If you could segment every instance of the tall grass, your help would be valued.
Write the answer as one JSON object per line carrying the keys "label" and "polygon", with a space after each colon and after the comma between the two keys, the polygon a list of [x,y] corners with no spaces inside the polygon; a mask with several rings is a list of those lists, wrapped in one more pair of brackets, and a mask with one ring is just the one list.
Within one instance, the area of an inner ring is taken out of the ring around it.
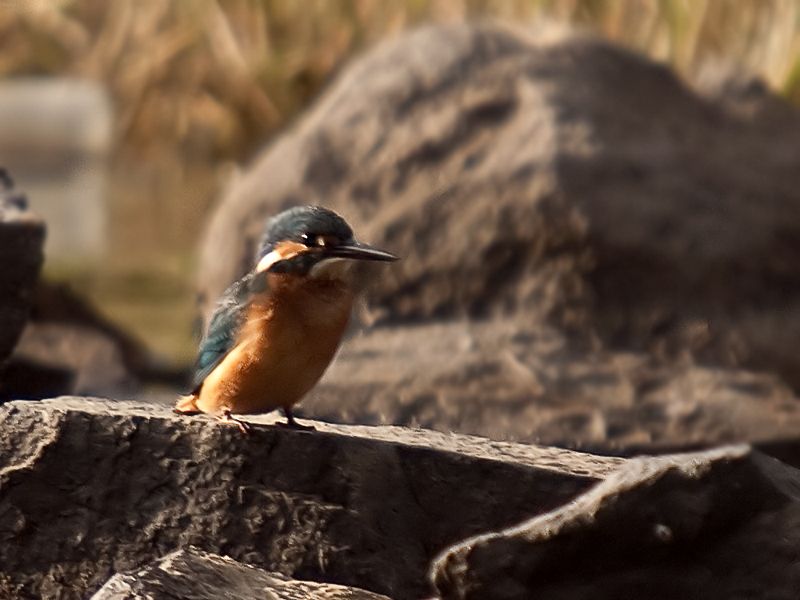
{"label": "tall grass", "polygon": [[100,80],[110,88],[119,111],[117,129],[122,148],[156,152],[177,150],[189,160],[240,157],[304,106],[334,69],[359,49],[402,29],[426,21],[455,21],[487,17],[529,22],[544,18],[577,24],[670,63],[689,77],[708,60],[723,60],[762,75],[774,88],[800,101],[800,7],[797,0],[231,0],[53,0],[46,1],[0,0],[0,76],[24,73],[69,73]]}

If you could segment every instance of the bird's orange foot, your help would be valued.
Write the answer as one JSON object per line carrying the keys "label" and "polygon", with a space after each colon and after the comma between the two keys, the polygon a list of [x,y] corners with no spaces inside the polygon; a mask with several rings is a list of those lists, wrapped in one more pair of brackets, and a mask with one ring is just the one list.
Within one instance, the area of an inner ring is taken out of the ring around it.
{"label": "bird's orange foot", "polygon": [[303,425],[299,423],[294,419],[293,412],[289,409],[284,408],[283,411],[286,417],[287,421],[286,423],[276,423],[277,426],[302,431],[316,431],[315,427],[308,425]]}
{"label": "bird's orange foot", "polygon": [[196,404],[197,396],[192,395],[188,396],[180,396],[173,410],[174,414],[193,415],[199,414],[203,411],[200,411]]}
{"label": "bird's orange foot", "polygon": [[248,435],[251,431],[251,426],[247,423],[243,421],[232,416],[230,410],[224,410],[221,415],[217,416],[217,418],[220,422],[237,426],[244,435]]}

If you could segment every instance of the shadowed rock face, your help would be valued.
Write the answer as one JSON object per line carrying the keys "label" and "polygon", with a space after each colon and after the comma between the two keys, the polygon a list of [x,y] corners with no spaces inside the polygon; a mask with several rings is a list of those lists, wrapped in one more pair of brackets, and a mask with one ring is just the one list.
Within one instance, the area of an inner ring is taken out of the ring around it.
{"label": "shadowed rock face", "polygon": [[71,394],[88,395],[110,395],[116,398],[129,398],[140,393],[142,384],[166,385],[180,389],[184,388],[189,375],[181,369],[170,366],[158,357],[131,333],[122,329],[107,318],[90,302],[67,284],[39,281],[30,294],[28,300],[30,305],[29,318],[6,365],[0,385],[0,394],[11,399],[39,399]]}
{"label": "shadowed rock face", "polygon": [[658,451],[683,447],[706,447],[722,443],[796,438],[800,428],[800,405],[791,390],[775,376],[741,370],[704,367],[688,362],[666,364],[642,354],[605,351],[588,352],[572,346],[558,329],[544,324],[531,333],[519,329],[513,322],[447,323],[377,328],[347,341],[325,378],[302,403],[303,413],[318,419],[367,424],[403,423],[446,431],[454,430],[501,439],[518,440],[605,452]]}
{"label": "shadowed rock face", "polygon": [[223,595],[228,600],[252,600],[265,598],[273,600],[389,600],[388,597],[354,588],[328,584],[294,580],[277,573],[268,573],[260,569],[239,563],[231,559],[192,549],[174,552],[136,572],[114,576],[93,596],[91,600],[148,600],[154,598],[179,598],[183,600],[217,600]]}
{"label": "shadowed rock face", "polygon": [[622,460],[418,430],[318,425],[319,432],[305,433],[265,425],[246,438],[237,429],[202,418],[182,418],[156,406],[73,398],[36,402],[11,402],[0,408],[0,540],[0,585],[23,597],[83,598],[100,587],[113,573],[134,570],[172,551],[190,546],[293,577],[355,586],[398,598],[418,598],[429,592],[424,577],[432,557],[454,542],[486,530],[507,526],[568,501],[620,464]]}
{"label": "shadowed rock face", "polygon": [[4,362],[14,347],[27,319],[30,305],[30,297],[35,286],[43,260],[43,246],[45,235],[45,227],[40,219],[27,210],[27,201],[24,195],[14,190],[13,185],[5,170],[0,166],[0,264],[2,268],[0,272],[0,373]]}
{"label": "shadowed rock face", "polygon": [[3,387],[9,397],[16,399],[39,399],[68,394],[95,395],[109,394],[115,397],[129,397],[142,381],[182,386],[185,381],[184,373],[176,373],[160,366],[151,352],[131,333],[124,331],[99,313],[96,307],[67,285],[40,281],[31,294],[30,316],[11,357],[3,380]]}
{"label": "shadowed rock face", "polygon": [[660,600],[683,598],[796,598],[800,583],[800,571],[796,559],[800,528],[800,472],[744,447],[730,447],[693,455],[679,455],[631,460],[599,485],[561,509],[534,518],[509,529],[465,540],[436,559],[431,575],[443,600],[586,599],[649,598]]}

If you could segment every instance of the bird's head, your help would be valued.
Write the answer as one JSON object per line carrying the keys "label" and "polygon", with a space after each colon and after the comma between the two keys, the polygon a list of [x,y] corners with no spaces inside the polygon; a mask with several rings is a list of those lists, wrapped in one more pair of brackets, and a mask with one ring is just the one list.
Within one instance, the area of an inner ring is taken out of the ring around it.
{"label": "bird's head", "polygon": [[346,261],[393,261],[399,258],[392,254],[360,242],[355,239],[351,228],[344,219],[332,211],[318,206],[304,206],[286,210],[268,221],[258,252],[256,272],[263,273],[287,274],[308,277],[319,277],[334,276],[340,271],[335,267]]}

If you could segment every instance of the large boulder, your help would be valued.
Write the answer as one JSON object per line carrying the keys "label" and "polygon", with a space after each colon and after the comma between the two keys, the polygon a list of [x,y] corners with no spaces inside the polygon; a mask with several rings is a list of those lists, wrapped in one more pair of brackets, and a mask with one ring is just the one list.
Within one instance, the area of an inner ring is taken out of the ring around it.
{"label": "large boulder", "polygon": [[602,483],[566,506],[509,528],[467,539],[442,554],[433,565],[432,576],[442,600],[567,600],[607,600],[623,598],[646,598],[654,600],[771,598],[777,600],[796,598],[800,584],[800,563],[796,560],[800,534],[800,472],[742,446],[718,449],[705,453],[630,460]]}
{"label": "large boulder", "polygon": [[12,180],[4,169],[0,166],[0,264],[2,268],[0,272],[0,368],[15,346],[27,320],[31,301],[31,296],[37,281],[43,260],[43,247],[45,235],[44,222],[28,210],[26,197],[14,188]]}
{"label": "large boulder", "polygon": [[666,68],[595,38],[489,24],[428,27],[385,43],[348,67],[299,124],[262,152],[219,203],[202,246],[200,272],[206,311],[220,292],[251,264],[254,246],[267,216],[291,205],[317,202],[343,212],[364,238],[397,252],[405,259],[380,274],[368,297],[379,322],[503,316],[531,329],[544,318],[583,339],[596,335],[608,347],[651,351],[671,358],[684,352],[714,364],[772,370],[800,388],[800,355],[794,350],[800,333],[800,276],[796,268],[800,251],[800,155],[795,151],[800,128],[797,110],[752,95],[725,102],[721,84],[712,98],[692,91]]}
{"label": "large boulder", "polygon": [[309,433],[272,426],[268,417],[246,437],[238,429],[203,417],[185,418],[159,406],[68,397],[36,402],[10,402],[0,408],[0,580],[0,592],[13,589],[19,598],[86,598],[114,574],[135,570],[177,549],[190,546],[295,578],[354,586],[401,599],[419,598],[430,591],[425,577],[431,559],[443,549],[465,537],[509,525],[560,506],[605,476],[624,461],[566,451],[402,428],[337,426],[315,423],[318,431]]}

